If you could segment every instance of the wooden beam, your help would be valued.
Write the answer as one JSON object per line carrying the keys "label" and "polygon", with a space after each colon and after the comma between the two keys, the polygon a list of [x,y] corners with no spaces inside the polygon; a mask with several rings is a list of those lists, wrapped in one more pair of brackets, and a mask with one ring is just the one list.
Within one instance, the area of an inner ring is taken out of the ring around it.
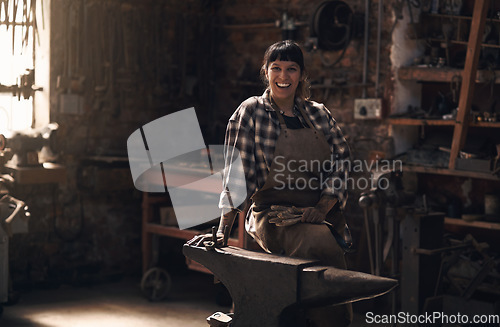
{"label": "wooden beam", "polygon": [[482,38],[484,31],[489,0],[475,0],[474,9],[470,31],[462,82],[457,117],[454,132],[450,156],[449,169],[455,169],[456,160],[465,142],[468,127],[470,119],[469,115],[475,86],[475,82]]}
{"label": "wooden beam", "polygon": [[[456,77],[462,78],[463,73],[463,69],[444,67],[446,68],[420,67],[411,66],[409,67],[400,67],[398,70],[398,79],[401,80],[428,82],[450,82]],[[476,83],[493,83],[500,84],[500,70],[479,70],[476,74]]]}

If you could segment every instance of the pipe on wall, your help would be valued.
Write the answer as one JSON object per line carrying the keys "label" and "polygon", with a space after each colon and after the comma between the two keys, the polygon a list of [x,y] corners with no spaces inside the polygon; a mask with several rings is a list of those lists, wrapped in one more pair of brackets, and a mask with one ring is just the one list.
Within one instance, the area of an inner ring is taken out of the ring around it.
{"label": "pipe on wall", "polygon": [[[365,15],[364,34],[365,38],[364,39],[364,50],[363,71],[363,75],[362,84],[365,85],[367,84],[368,62],[368,52],[369,30],[369,16],[370,0],[365,0]],[[362,93],[362,98],[366,98],[366,87],[364,87]]]}
{"label": "pipe on wall", "polygon": [[377,43],[376,64],[376,72],[375,93],[375,97],[378,98],[379,96],[380,70],[380,63],[381,41],[382,20],[383,16],[383,0],[379,0],[378,16],[377,29]]}

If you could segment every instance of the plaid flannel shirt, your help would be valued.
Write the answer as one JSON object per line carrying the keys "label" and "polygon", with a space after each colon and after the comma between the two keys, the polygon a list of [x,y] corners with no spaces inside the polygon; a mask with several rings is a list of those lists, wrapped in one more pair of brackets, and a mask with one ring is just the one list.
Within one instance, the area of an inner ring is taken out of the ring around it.
{"label": "plaid flannel shirt", "polygon": [[[267,89],[262,96],[251,97],[243,102],[230,117],[225,136],[225,159],[226,167],[224,171],[223,188],[220,199],[219,205],[224,214],[232,209],[243,210],[248,199],[263,186],[269,173],[274,154],[275,145],[280,132],[280,126],[279,121],[269,100],[269,92]],[[349,147],[339,127],[328,109],[322,104],[312,101],[301,101],[297,99],[294,112],[305,127],[307,124],[296,107],[301,105],[316,129],[323,132],[331,149],[333,162],[338,164],[347,161],[350,155]],[[232,206],[230,190],[226,187],[231,177],[231,164],[234,160],[235,153],[231,150],[233,147],[239,150],[246,179],[247,201],[239,206]],[[335,167],[327,178],[326,186],[322,191],[322,195],[332,195],[338,198],[343,207],[348,196],[346,184],[348,176],[348,171],[342,167]]]}

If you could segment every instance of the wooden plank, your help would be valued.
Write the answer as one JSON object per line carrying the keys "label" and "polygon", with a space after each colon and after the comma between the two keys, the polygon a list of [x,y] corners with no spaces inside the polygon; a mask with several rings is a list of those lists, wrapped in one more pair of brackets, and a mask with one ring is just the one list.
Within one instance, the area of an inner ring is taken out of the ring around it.
{"label": "wooden plank", "polygon": [[388,124],[395,125],[401,125],[422,126],[452,126],[456,123],[455,122],[451,120],[433,120],[406,118],[389,118],[386,120]]}
{"label": "wooden plank", "polygon": [[10,174],[14,179],[16,184],[24,184],[22,185],[31,184],[58,183],[66,183],[66,177],[67,175],[65,167],[61,165],[52,163],[44,163],[43,166],[29,167],[20,167],[13,165],[7,163],[4,167],[4,172]]}
{"label": "wooden plank", "polygon": [[[453,126],[456,122],[453,120],[423,119],[405,118],[389,118],[385,121],[391,125],[399,125],[422,126]],[[494,128],[500,128],[500,122],[470,122],[469,127]]]}
{"label": "wooden plank", "polygon": [[[398,69],[398,79],[401,80],[428,82],[441,82],[446,83],[451,82],[454,77],[458,76],[462,77],[463,71],[462,69],[458,69],[445,67],[446,68],[421,67],[412,66],[408,67],[402,67]],[[475,73],[475,83],[490,83],[494,77],[496,83],[500,83],[500,70],[490,71],[480,70]]]}
{"label": "wooden plank", "polygon": [[192,239],[195,236],[201,234],[199,231],[189,230],[182,230],[177,227],[160,225],[160,224],[149,223],[145,226],[145,230],[150,233],[181,239],[188,240]]}
{"label": "wooden plank", "polygon": [[498,176],[491,174],[478,172],[459,170],[453,170],[445,168],[428,167],[424,166],[412,165],[403,165],[403,171],[422,173],[429,174],[446,175],[450,176],[465,177],[474,178],[487,180],[500,181],[500,179]]}
{"label": "wooden plank", "polygon": [[443,68],[417,67],[402,67],[398,69],[398,80],[404,80],[428,82],[450,82],[454,76],[462,76],[462,69]]}
{"label": "wooden plank", "polygon": [[473,122],[468,126],[473,127],[478,127],[495,128],[500,128],[500,122]]}
{"label": "wooden plank", "polygon": [[[444,14],[426,13],[425,15],[432,17],[436,17],[448,19],[453,18],[451,19],[464,20],[470,20],[473,18],[469,16],[454,15]],[[491,18],[487,18],[486,21],[491,22],[500,22],[500,19]]]}
{"label": "wooden plank", "polygon": [[[153,223],[149,223],[145,225],[145,231],[149,233],[180,239],[186,240],[186,241],[191,239],[196,236],[203,234],[202,231],[197,230],[193,229],[185,229],[183,230],[173,226],[167,226]],[[228,245],[233,246],[239,246],[239,240],[235,238],[229,238]]]}
{"label": "wooden plank", "polygon": [[467,130],[469,122],[469,114],[475,87],[475,80],[480,52],[480,48],[486,20],[486,16],[488,8],[489,0],[475,0],[474,9],[470,31],[465,64],[462,81],[457,117],[454,131],[450,157],[449,168],[454,169],[458,155],[464,144],[467,134]]}
{"label": "wooden plank", "polygon": [[491,230],[496,230],[500,231],[500,223],[481,221],[473,221],[469,222],[462,219],[451,218],[445,217],[445,224],[452,225],[471,227],[472,227]]}

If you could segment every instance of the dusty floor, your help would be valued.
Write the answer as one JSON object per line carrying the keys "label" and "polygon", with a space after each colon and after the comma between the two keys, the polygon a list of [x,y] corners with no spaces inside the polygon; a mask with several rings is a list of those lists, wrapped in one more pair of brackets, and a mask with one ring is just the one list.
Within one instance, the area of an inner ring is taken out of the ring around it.
{"label": "dusty floor", "polygon": [[[3,316],[0,320],[0,327],[98,327],[102,326],[111,327],[174,327],[178,326],[187,327],[209,326],[205,319],[216,311],[229,312],[231,304],[223,304],[230,301],[221,285],[213,285],[213,276],[185,269],[187,270],[172,273],[172,287],[167,298],[158,302],[151,302],[141,293],[140,278],[125,277],[113,282],[100,283],[89,286],[76,286],[63,285],[59,287],[47,289],[37,288],[27,291],[20,292],[21,297],[18,303],[14,305],[4,306]],[[355,315],[354,327],[365,325],[360,315]]]}
{"label": "dusty floor", "polygon": [[158,302],[151,302],[143,296],[140,286],[140,281],[133,278],[123,278],[118,281],[82,287],[76,287],[64,285],[54,289],[35,289],[21,292],[21,299],[16,305],[4,306],[3,316],[0,320],[0,326],[5,327],[29,326],[38,327],[82,327],[93,326],[120,327],[193,326],[208,326],[205,319],[216,311],[228,312],[229,307],[224,307],[217,304],[215,298],[220,289],[213,284],[213,277],[205,274],[190,271],[183,275],[172,275],[173,285],[167,298]]}

